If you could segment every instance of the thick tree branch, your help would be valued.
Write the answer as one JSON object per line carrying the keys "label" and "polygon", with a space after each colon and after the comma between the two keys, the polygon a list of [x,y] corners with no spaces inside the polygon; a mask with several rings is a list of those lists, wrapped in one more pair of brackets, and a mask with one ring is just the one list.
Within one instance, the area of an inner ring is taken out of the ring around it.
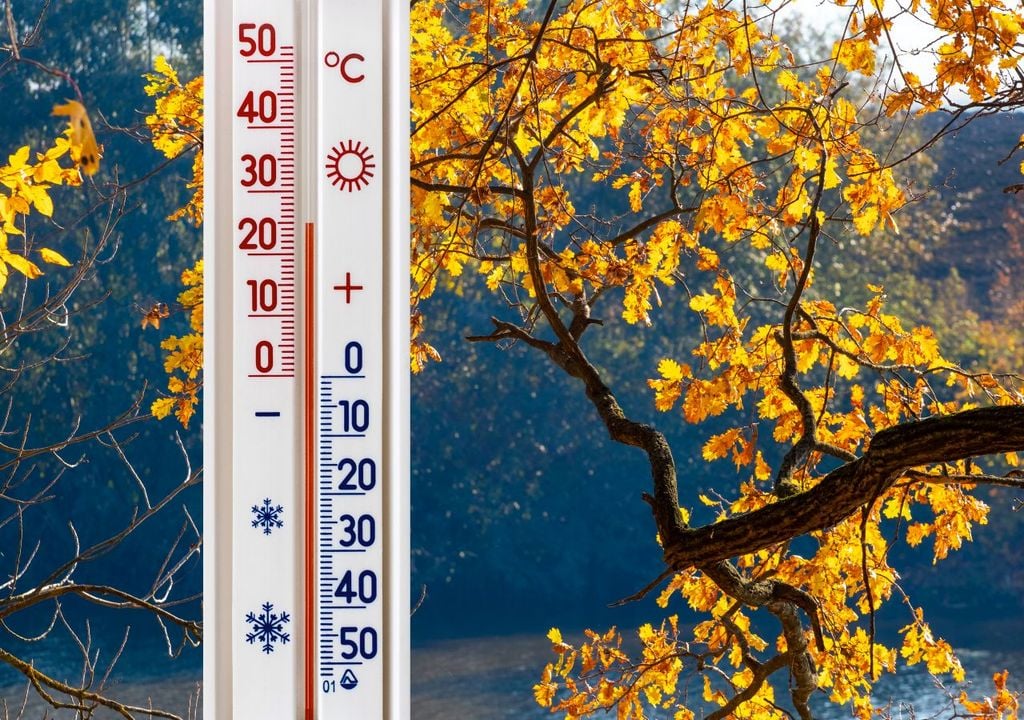
{"label": "thick tree branch", "polygon": [[933,463],[951,462],[976,456],[1024,450],[1024,406],[999,406],[971,410],[909,422],[878,432],[863,456],[832,471],[813,488],[750,513],[696,529],[684,529],[671,536],[662,531],[666,562],[679,571],[754,552],[802,535],[834,526],[889,488],[910,469]]}

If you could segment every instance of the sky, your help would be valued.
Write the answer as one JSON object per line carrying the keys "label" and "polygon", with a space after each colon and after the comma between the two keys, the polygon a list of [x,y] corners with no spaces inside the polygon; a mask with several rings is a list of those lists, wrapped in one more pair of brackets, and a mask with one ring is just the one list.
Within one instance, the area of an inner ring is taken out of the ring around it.
{"label": "sky", "polygon": [[[926,51],[939,33],[927,23],[919,18],[928,16],[919,10],[916,17],[895,0],[886,0],[884,7],[885,16],[893,20],[891,38],[901,56],[901,64],[904,69],[915,73],[926,83],[934,78],[934,58]],[[795,0],[785,8],[794,18],[799,17],[811,26],[829,28],[837,35],[841,32],[853,7],[840,7],[830,0],[826,2],[815,0]]]}

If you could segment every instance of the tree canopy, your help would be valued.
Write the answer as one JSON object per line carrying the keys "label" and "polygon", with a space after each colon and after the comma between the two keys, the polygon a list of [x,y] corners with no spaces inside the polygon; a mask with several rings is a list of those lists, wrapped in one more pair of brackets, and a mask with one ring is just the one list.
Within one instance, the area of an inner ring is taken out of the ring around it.
{"label": "tree canopy", "polygon": [[[987,371],[944,353],[931,327],[907,324],[889,310],[885,290],[865,277],[856,303],[817,282],[848,238],[897,237],[923,192],[904,172],[939,137],[984,114],[1019,108],[1024,19],[1019,8],[996,2],[836,3],[841,35],[818,58],[801,57],[775,29],[785,3],[706,2],[658,6],[632,0],[456,3],[419,0],[412,5],[412,369],[419,372],[439,354],[430,344],[430,296],[440,287],[460,289],[468,272],[482,273],[495,298],[491,328],[470,341],[527,345],[583,391],[596,413],[575,423],[600,422],[614,441],[643,451],[650,475],[633,483],[653,515],[666,570],[636,597],[659,588],[662,608],[684,603],[706,618],[688,633],[674,614],[639,628],[639,656],[627,654],[619,631],[591,632],[578,648],[551,630],[555,655],[534,690],[538,703],[575,719],[615,707],[619,718],[692,717],[702,702],[682,691],[684,675],[699,675],[712,718],[810,716],[809,697],[820,688],[864,718],[872,715],[871,684],[902,660],[962,678],[960,662],[905,592],[888,558],[893,542],[930,543],[936,562],[959,548],[989,511],[973,490],[983,483],[1020,487],[1017,452],[1024,450],[1024,397],[1015,368]],[[704,463],[731,463],[743,473],[741,482],[710,497],[687,483],[664,432],[623,407],[599,360],[601,335],[615,322],[658,330],[664,313],[692,312],[694,331],[673,339],[678,351],[645,371],[654,407],[689,425],[709,424],[701,452]],[[1016,700],[1000,674],[988,700],[951,697],[957,713],[1014,716]],[[907,620],[896,647],[876,641],[874,614],[893,600],[907,603]],[[912,14],[939,39],[915,48],[894,33]],[[906,129],[928,112],[942,117],[933,130],[907,140]],[[930,75],[910,69],[911,56],[930,58]],[[775,674],[788,674],[787,699],[776,698]]]}

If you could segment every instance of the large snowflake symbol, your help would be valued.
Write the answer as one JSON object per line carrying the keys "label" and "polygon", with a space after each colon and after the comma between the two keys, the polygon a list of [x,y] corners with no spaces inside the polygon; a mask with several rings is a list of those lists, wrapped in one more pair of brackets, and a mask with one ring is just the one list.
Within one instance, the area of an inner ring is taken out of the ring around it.
{"label": "large snowflake symbol", "polygon": [[253,632],[246,635],[247,643],[263,642],[262,649],[265,653],[272,653],[275,647],[274,642],[287,643],[290,639],[290,634],[283,631],[284,625],[290,621],[290,617],[288,613],[283,612],[279,614],[273,613],[273,603],[265,603],[262,607],[262,613],[258,615],[251,612],[246,615],[246,622],[252,626]]}
{"label": "large snowflake symbol", "polygon": [[283,506],[279,505],[273,506],[270,498],[265,498],[262,506],[256,505],[252,506],[252,513],[256,516],[252,523],[253,528],[263,527],[264,534],[270,535],[274,527],[279,528],[283,527],[283,521],[280,520],[280,516],[283,511]]}

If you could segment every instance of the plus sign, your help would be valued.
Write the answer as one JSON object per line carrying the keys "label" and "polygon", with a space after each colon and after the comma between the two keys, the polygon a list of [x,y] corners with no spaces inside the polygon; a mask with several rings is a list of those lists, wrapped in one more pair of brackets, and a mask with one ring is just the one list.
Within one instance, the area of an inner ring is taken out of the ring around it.
{"label": "plus sign", "polygon": [[351,303],[351,295],[353,291],[361,290],[365,288],[360,285],[353,285],[351,278],[350,273],[346,272],[345,285],[336,285],[332,288],[336,290],[344,291],[346,296],[345,299],[346,304]]}

